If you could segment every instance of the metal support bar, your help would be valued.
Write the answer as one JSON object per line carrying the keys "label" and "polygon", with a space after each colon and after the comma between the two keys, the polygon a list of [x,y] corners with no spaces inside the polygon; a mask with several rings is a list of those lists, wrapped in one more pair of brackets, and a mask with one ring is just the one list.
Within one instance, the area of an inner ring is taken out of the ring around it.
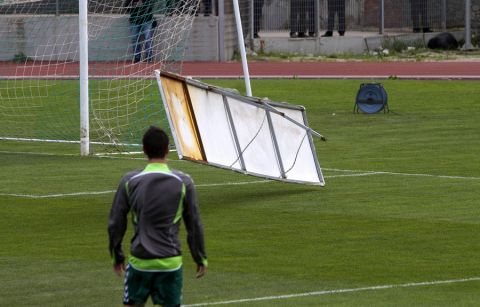
{"label": "metal support bar", "polygon": [[228,121],[232,130],[232,134],[234,139],[235,145],[240,163],[241,169],[246,172],[246,169],[245,162],[243,158],[243,154],[238,138],[237,131],[236,131],[233,119],[230,108],[228,104],[228,100],[226,96],[222,95],[223,100],[228,119]]}
{"label": "metal support bar", "polygon": [[286,178],[286,175],[282,159],[276,135],[271,116],[270,111],[266,110],[265,110],[269,127],[270,132],[273,143],[276,156],[278,165],[280,170],[280,173],[282,178]]}
{"label": "metal support bar", "polygon": [[261,102],[271,111],[271,112],[281,116],[298,126],[304,129],[309,132],[313,135],[320,138],[322,141],[326,141],[327,139],[322,135],[311,128],[295,120],[284,113],[275,108],[268,103],[264,101]]}

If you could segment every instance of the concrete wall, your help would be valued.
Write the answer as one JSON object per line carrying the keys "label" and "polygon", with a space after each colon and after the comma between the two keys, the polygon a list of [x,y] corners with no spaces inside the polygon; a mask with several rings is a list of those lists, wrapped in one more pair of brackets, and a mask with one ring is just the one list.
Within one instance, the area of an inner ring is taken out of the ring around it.
{"label": "concrete wall", "polygon": [[209,17],[199,16],[196,17],[194,23],[188,42],[185,55],[185,61],[220,61],[220,48],[223,48],[224,56],[227,61],[232,59],[237,51],[238,48],[236,27],[233,14],[225,14],[224,41],[223,43],[219,41],[219,16],[207,16]]}
{"label": "concrete wall", "polygon": [[[59,16],[45,15],[8,15],[0,18],[0,60],[12,60],[16,55],[23,54],[29,57],[45,61],[78,61],[78,15],[63,15]],[[90,24],[89,29],[89,60],[94,61],[115,61],[132,59],[131,42],[128,18],[122,15],[100,16],[89,17]],[[218,17],[205,17],[199,16],[194,19],[192,31],[185,42],[179,44],[172,52],[181,55],[181,48],[185,49],[184,61],[219,61]],[[228,60],[232,57],[236,46],[230,23],[228,24],[225,37],[225,53]],[[162,33],[157,30],[157,39],[153,42],[157,55],[161,53],[174,47],[162,44]],[[157,16],[158,21],[166,17]]]}
{"label": "concrete wall", "polygon": [[[383,46],[386,41],[399,40],[407,43],[412,43],[418,41],[424,41],[425,44],[438,33],[404,33],[406,34],[386,35],[376,35],[365,37],[360,35],[356,36],[346,36],[342,37],[336,36],[332,37],[320,38],[294,39],[263,38],[255,40],[254,48],[256,52],[275,53],[293,54],[314,56],[323,55],[354,54],[356,55],[364,54],[379,48]],[[463,39],[464,35],[463,31],[451,33],[459,40]]]}

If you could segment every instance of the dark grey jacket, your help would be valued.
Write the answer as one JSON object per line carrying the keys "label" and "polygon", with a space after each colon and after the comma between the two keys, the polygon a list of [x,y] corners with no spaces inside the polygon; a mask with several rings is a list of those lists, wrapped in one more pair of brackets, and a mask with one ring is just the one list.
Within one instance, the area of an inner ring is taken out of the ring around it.
{"label": "dark grey jacket", "polygon": [[133,237],[131,241],[131,253],[134,257],[142,259],[159,259],[173,257],[181,255],[181,248],[179,238],[180,221],[183,217],[187,232],[187,241],[194,261],[198,264],[206,264],[207,260],[204,245],[203,230],[197,201],[195,188],[192,180],[188,175],[176,170],[170,170],[166,164],[156,163],[151,163],[142,171],[135,171],[127,174],[122,178],[115,195],[110,214],[108,226],[109,240],[109,247],[114,263],[123,263],[125,258],[122,248],[122,242],[127,226],[127,215],[131,210],[133,223],[135,228]]}

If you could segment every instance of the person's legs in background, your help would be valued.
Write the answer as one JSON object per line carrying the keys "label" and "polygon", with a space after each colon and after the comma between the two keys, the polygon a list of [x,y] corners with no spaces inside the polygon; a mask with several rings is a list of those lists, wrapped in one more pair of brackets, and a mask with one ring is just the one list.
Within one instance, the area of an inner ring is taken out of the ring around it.
{"label": "person's legs in background", "polygon": [[153,60],[153,56],[152,58],[153,52],[153,45],[152,47],[153,36],[154,30],[152,26],[152,22],[148,22],[142,25],[142,31],[144,39],[145,61],[152,62]]}
{"label": "person's legs in background", "polygon": [[290,37],[294,38],[298,37],[299,28],[299,18],[301,13],[300,4],[298,0],[291,0],[290,3],[291,7],[290,8]]}
{"label": "person's legs in background", "polygon": [[422,30],[424,33],[427,32],[432,32],[430,29],[428,19],[428,15],[427,10],[428,12],[427,0],[420,0],[420,10],[422,25]]}
{"label": "person's legs in background", "polygon": [[262,10],[264,2],[264,0],[253,0],[254,10],[254,28],[253,35],[254,33],[254,38],[259,38],[258,33],[260,29],[261,20],[262,16]]}
{"label": "person's legs in background", "polygon": [[203,0],[204,8],[204,16],[210,16],[212,13],[212,0]]}
{"label": "person's legs in background", "polygon": [[333,0],[328,0],[327,3],[328,16],[327,21],[327,31],[321,36],[324,37],[331,37],[333,34],[333,30],[334,26],[336,9],[335,8],[335,1]]}
{"label": "person's legs in background", "polygon": [[339,28],[338,31],[340,36],[343,36],[345,33],[345,0],[337,0],[336,3],[338,20],[338,24]]}
{"label": "person's legs in background", "polygon": [[307,15],[308,11],[307,4],[309,0],[299,0],[298,2],[297,0],[298,8],[298,17],[299,15],[298,22],[298,37],[301,38],[307,37],[305,33],[307,29]]}
{"label": "person's legs in background", "polygon": [[316,35],[315,22],[316,15],[315,12],[315,5],[314,1],[316,0],[306,0],[306,8],[308,20],[307,29],[308,27],[308,36],[313,37]]}
{"label": "person's legs in background", "polygon": [[413,32],[417,33],[420,32],[420,27],[419,23],[420,11],[421,6],[420,5],[420,1],[418,0],[412,0],[410,1],[411,7],[411,16],[413,28]]}
{"label": "person's legs in background", "polygon": [[134,61],[135,63],[140,62],[142,49],[141,30],[142,26],[141,25],[131,24],[130,27],[131,27],[132,37],[132,48],[134,56]]}

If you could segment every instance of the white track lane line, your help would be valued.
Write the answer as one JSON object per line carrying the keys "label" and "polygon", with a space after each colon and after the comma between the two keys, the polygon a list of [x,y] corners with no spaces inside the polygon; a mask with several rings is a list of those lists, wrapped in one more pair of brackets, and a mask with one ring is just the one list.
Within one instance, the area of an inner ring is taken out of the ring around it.
{"label": "white track lane line", "polygon": [[470,278],[456,279],[432,281],[422,282],[418,282],[399,284],[381,285],[365,287],[344,289],[338,289],[310,292],[290,294],[271,296],[251,298],[242,299],[200,303],[195,304],[181,305],[184,307],[222,305],[243,303],[263,301],[274,300],[279,300],[311,296],[317,296],[333,294],[347,293],[379,290],[400,288],[404,288],[439,285],[480,281],[480,277],[472,277]]}

